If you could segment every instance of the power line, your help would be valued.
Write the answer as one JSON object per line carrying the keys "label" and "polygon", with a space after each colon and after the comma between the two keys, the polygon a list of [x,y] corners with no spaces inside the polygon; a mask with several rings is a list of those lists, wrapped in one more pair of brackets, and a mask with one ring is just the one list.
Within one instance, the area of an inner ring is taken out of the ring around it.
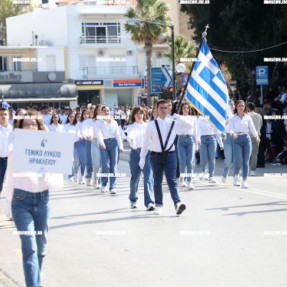
{"label": "power line", "polygon": [[277,44],[273,46],[260,49],[247,51],[237,51],[223,50],[209,47],[210,50],[216,51],[224,53],[254,53],[263,51],[275,48],[276,47],[281,46],[285,44],[287,44],[287,41],[279,44]]}

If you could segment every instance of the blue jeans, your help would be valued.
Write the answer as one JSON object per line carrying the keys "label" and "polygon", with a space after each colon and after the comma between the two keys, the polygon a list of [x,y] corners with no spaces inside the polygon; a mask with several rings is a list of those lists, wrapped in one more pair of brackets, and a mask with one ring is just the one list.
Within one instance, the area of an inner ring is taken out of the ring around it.
{"label": "blue jeans", "polygon": [[[104,142],[106,149],[102,149],[100,150],[101,154],[102,168],[102,173],[108,173],[112,174],[117,172],[118,154],[118,144],[116,139],[115,138],[111,138],[109,139],[105,139]],[[110,177],[110,190],[115,189],[116,185],[116,177]],[[108,182],[108,177],[102,177],[101,179],[103,188],[104,187],[106,187]]]}
{"label": "blue jeans", "polygon": [[166,165],[160,165],[159,162],[161,154],[152,154],[151,152],[150,158],[150,162],[153,170],[154,178],[154,190],[155,202],[156,206],[160,206],[159,207],[163,205],[163,196],[162,187],[163,173],[165,173],[165,175],[169,188],[172,199],[175,205],[179,202],[181,201],[177,184],[176,177],[176,156],[175,152],[170,152],[172,153],[168,153]]}
{"label": "blue jeans", "polygon": [[78,175],[78,171],[80,166],[79,154],[78,153],[78,148],[77,146],[79,142],[75,142],[74,145],[74,150],[73,154],[74,158],[73,166],[73,170],[72,174],[74,175]]}
{"label": "blue jeans", "polygon": [[[79,163],[81,168],[81,175],[84,175],[85,171],[86,161],[86,146],[84,138],[82,141],[78,141],[75,143],[77,151],[76,152],[78,156]],[[77,173],[77,170],[75,170],[75,173]]]}
{"label": "blue jeans", "polygon": [[234,141],[232,137],[228,132],[226,135],[226,139],[223,140],[224,148],[224,154],[225,158],[224,162],[223,177],[225,178],[227,177],[231,166],[233,162],[233,145]]}
{"label": "blue jeans", "polygon": [[[179,158],[180,168],[180,173],[185,173],[185,169],[190,175],[192,173],[192,163],[194,160],[195,150],[195,146],[193,138],[191,135],[179,135],[178,138],[177,145]],[[188,182],[191,182],[191,177],[189,176],[187,179]],[[186,180],[186,176],[185,179]]]}
{"label": "blue jeans", "polygon": [[4,179],[7,166],[7,159],[0,158],[0,193],[1,193],[3,186]]}
{"label": "blue jeans", "polygon": [[[130,155],[130,162],[129,160],[131,174],[130,185],[130,193],[129,198],[131,202],[135,202],[139,199],[138,198],[137,192],[140,179],[141,171],[140,166],[139,168],[140,155],[141,149],[140,148],[133,150],[132,148]],[[153,199],[152,201],[153,193],[153,173],[151,168],[150,159],[150,152],[146,155],[145,164],[143,169],[144,179],[144,203],[147,208],[149,203],[155,204],[154,203]]]}
{"label": "blue jeans", "polygon": [[92,161],[93,167],[94,179],[98,179],[98,184],[100,184],[100,178],[97,177],[97,173],[100,173],[101,167],[101,149],[99,144],[97,140],[95,139],[94,138],[91,147],[91,151]]}
{"label": "blue jeans", "polygon": [[92,177],[93,167],[92,161],[91,148],[91,144],[93,143],[89,142],[91,141],[85,140],[86,148],[86,169],[87,173],[86,174],[86,178],[88,179]]}
{"label": "blue jeans", "polygon": [[246,180],[248,175],[249,169],[249,161],[251,154],[252,149],[252,145],[251,140],[249,134],[245,134],[241,135],[238,135],[238,138],[234,140],[233,150],[234,160],[234,174],[239,174],[240,169],[243,165],[243,179]]}
{"label": "blue jeans", "polygon": [[178,136],[176,136],[174,142],[176,157],[177,162],[176,165],[176,178],[180,178],[180,169],[179,158],[177,144],[178,140]]}
{"label": "blue jeans", "polygon": [[[43,260],[46,254],[47,236],[51,207],[50,208],[49,194],[48,190],[38,193],[31,193],[18,189],[14,189],[12,204],[12,213],[15,224],[17,228],[18,232],[28,231],[30,233],[20,235],[22,246],[23,263],[26,286],[31,287],[38,286],[42,286],[41,277],[40,276]],[[34,233],[38,231],[38,235]]]}
{"label": "blue jeans", "polygon": [[199,149],[200,153],[200,160],[201,168],[202,172],[205,172],[205,169],[208,162],[209,170],[209,178],[214,177],[215,163],[215,156],[217,145],[217,143],[215,135],[203,135],[205,136],[201,136],[201,144]]}

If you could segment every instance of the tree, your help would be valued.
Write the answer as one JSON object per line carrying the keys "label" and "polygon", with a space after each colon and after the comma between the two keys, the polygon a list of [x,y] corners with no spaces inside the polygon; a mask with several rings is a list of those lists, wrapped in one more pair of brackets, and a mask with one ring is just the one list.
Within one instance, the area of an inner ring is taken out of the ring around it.
{"label": "tree", "polygon": [[[195,46],[191,45],[189,41],[187,41],[181,36],[177,37],[175,37],[174,46],[174,50],[175,62],[176,64],[181,63],[181,58],[194,58],[196,55],[195,50]],[[163,55],[166,57],[171,60],[172,60],[172,50],[170,50],[170,52]],[[172,49],[172,43],[170,42],[168,43],[171,49]]]}
{"label": "tree", "polygon": [[6,18],[18,15],[23,13],[23,5],[20,5],[14,4],[12,0],[1,0],[0,3],[0,38],[7,40],[6,39]]}
{"label": "tree", "polygon": [[[210,1],[210,5],[182,5],[182,10],[190,15],[190,24],[192,28],[195,28],[196,40],[200,41],[202,33],[206,24],[210,24],[207,37],[209,45],[215,58],[220,64],[225,63],[228,67],[237,83],[237,89],[245,94],[248,90],[255,91],[255,66],[268,65],[271,77],[271,81],[274,86],[283,84],[287,79],[287,67],[282,63],[277,64],[264,62],[264,58],[277,57],[286,57],[286,45],[268,50],[260,51],[253,53],[226,53],[213,50],[211,48],[232,51],[244,51],[257,50],[287,41],[287,30],[286,26],[287,22],[286,5],[264,5],[263,1],[259,0],[231,0],[229,1],[221,0]],[[274,77],[279,73],[279,77]]]}
{"label": "tree", "polygon": [[[164,33],[167,29],[165,27],[153,24],[145,23],[135,23],[135,25],[129,24],[125,24],[125,29],[132,34],[132,40],[137,43],[144,44],[145,51],[146,57],[147,79],[147,86],[148,90],[147,101],[147,105],[150,106],[151,104],[151,74],[152,60],[151,60],[153,44],[158,42],[160,34]],[[166,4],[162,2],[155,0],[138,0],[136,10],[131,7],[125,15],[125,16],[131,19],[136,19],[144,21],[154,22],[163,24],[167,24],[171,21],[167,14],[168,8]]]}

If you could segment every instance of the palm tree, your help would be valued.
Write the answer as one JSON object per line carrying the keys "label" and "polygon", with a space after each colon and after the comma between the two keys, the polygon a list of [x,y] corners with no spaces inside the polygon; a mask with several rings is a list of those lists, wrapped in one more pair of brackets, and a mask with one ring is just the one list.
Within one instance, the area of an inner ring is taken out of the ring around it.
{"label": "palm tree", "polygon": [[[175,37],[174,46],[174,50],[175,60],[176,64],[181,63],[181,59],[184,58],[194,58],[196,55],[195,50],[195,46],[194,46],[189,42],[185,40],[182,36],[178,36],[180,37]],[[171,52],[164,54],[164,58],[165,57],[169,59],[172,60],[172,50],[169,51]],[[169,45],[171,49],[172,47],[172,45],[169,41]],[[191,64],[190,67],[192,64],[191,62]]]}
{"label": "palm tree", "polygon": [[[151,74],[152,60],[151,62],[152,50],[153,44],[158,42],[159,38],[159,35],[166,31],[166,27],[148,23],[135,23],[134,25],[126,23],[125,25],[125,29],[132,34],[132,40],[140,44],[144,43],[145,52],[146,56],[147,78],[148,95],[147,96],[147,105],[150,106],[151,104]],[[137,0],[137,9],[130,8],[125,15],[127,17],[131,19],[137,19],[143,21],[155,22],[162,24],[169,24],[170,20],[169,16],[167,15],[168,9],[166,3],[160,2],[156,0]]]}

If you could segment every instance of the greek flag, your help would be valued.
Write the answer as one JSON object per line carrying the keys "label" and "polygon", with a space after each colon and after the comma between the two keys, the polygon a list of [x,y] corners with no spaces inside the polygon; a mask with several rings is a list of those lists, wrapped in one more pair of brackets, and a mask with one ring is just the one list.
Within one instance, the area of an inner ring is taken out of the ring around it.
{"label": "greek flag", "polygon": [[225,132],[225,122],[231,115],[230,99],[228,94],[228,90],[226,84],[219,67],[213,57],[205,40],[203,40],[198,56],[197,60],[192,71],[186,91],[187,91],[187,98],[197,110],[206,116],[208,116],[211,122],[221,133]]}
{"label": "greek flag", "polygon": [[10,106],[6,101],[2,101],[2,108],[9,108]]}

